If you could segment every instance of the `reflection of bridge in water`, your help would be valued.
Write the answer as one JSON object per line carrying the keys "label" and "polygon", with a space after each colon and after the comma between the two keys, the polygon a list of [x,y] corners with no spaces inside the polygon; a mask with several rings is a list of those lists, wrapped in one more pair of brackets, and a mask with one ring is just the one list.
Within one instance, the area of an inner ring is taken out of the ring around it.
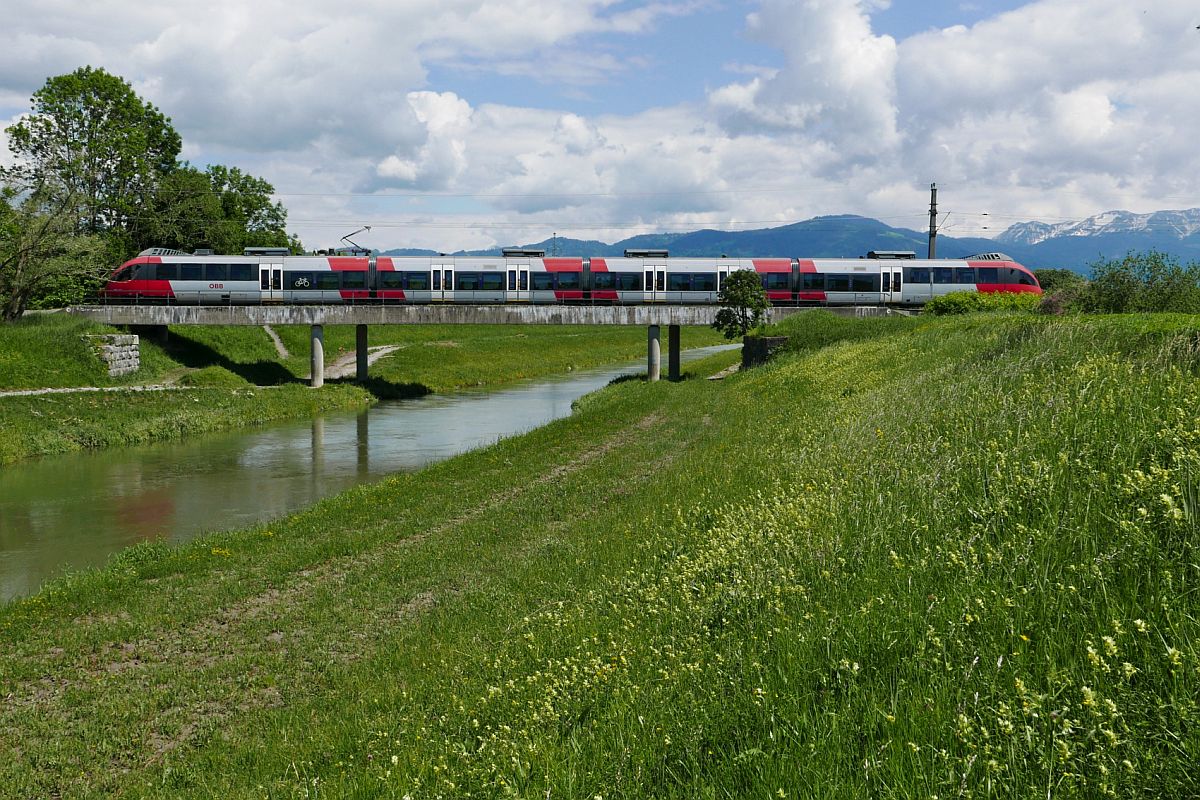
{"label": "reflection of bridge in water", "polygon": [[[680,377],[680,325],[709,325],[715,320],[719,306],[640,305],[636,306],[495,305],[238,305],[214,306],[156,305],[107,305],[70,308],[68,312],[110,325],[142,327],[149,333],[165,336],[167,325],[263,325],[306,324],[311,326],[311,382],[314,387],[324,384],[323,325],[356,325],[357,380],[366,381],[368,370],[368,326],[400,324],[539,324],[562,325],[634,325],[647,327],[647,379],[659,380],[661,365],[661,327],[668,327],[668,375],[673,381]],[[803,309],[775,307],[768,310],[772,322]],[[880,308],[838,309],[844,313],[886,311]]]}

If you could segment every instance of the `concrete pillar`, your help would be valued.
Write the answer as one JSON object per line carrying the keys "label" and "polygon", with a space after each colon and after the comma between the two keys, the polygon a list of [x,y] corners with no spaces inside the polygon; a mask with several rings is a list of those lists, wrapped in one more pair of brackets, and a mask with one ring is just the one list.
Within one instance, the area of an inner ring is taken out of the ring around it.
{"label": "concrete pillar", "polygon": [[368,325],[359,323],[356,327],[356,355],[357,369],[356,378],[359,383],[367,382],[368,374]]}
{"label": "concrete pillar", "polygon": [[660,380],[661,362],[660,335],[660,327],[657,325],[652,325],[648,327],[648,357],[647,380],[652,382]]}
{"label": "concrete pillar", "polygon": [[310,385],[314,388],[319,388],[323,386],[324,382],[323,326],[315,323],[311,328],[311,380]]}
{"label": "concrete pillar", "polygon": [[678,382],[681,378],[680,357],[680,325],[669,325],[668,346],[669,380]]}

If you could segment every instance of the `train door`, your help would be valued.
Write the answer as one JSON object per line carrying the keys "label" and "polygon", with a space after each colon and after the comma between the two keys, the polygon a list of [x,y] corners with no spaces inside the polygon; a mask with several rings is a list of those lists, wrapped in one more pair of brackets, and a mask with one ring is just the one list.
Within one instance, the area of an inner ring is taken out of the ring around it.
{"label": "train door", "polygon": [[650,302],[663,302],[666,298],[666,265],[645,264],[643,268],[645,280],[645,301]]}
{"label": "train door", "polygon": [[283,265],[279,263],[259,263],[261,297],[262,301],[283,301],[282,275]]}
{"label": "train door", "polygon": [[431,298],[434,302],[453,299],[453,266],[449,264],[435,264],[431,266],[432,273]]}
{"label": "train door", "polygon": [[880,270],[881,274],[881,287],[879,302],[887,304],[900,302],[902,267],[882,266]]}
{"label": "train door", "polygon": [[508,263],[507,268],[507,283],[506,302],[526,302],[530,300],[530,286],[529,263]]}

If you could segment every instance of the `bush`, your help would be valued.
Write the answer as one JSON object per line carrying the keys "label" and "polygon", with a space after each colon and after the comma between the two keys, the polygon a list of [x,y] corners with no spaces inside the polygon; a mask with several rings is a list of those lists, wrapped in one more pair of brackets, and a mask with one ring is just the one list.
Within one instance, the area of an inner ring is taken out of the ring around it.
{"label": "bush", "polygon": [[1092,265],[1093,276],[1081,299],[1082,310],[1094,313],[1173,312],[1200,313],[1200,265],[1193,263],[1181,267],[1176,258],[1156,251],[1140,254],[1129,253],[1123,259],[1101,261]]}
{"label": "bush", "polygon": [[1041,296],[1030,293],[1015,293],[1009,292],[989,293],[962,291],[936,297],[924,305],[923,312],[932,315],[950,315],[983,312],[1014,311],[1033,311],[1041,301]]}

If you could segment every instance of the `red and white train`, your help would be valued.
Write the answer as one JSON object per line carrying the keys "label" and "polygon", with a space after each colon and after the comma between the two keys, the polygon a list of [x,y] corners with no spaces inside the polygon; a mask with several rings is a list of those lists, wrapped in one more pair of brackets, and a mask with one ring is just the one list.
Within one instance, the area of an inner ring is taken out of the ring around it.
{"label": "red and white train", "polygon": [[102,300],[113,303],[248,304],[434,303],[715,304],[724,279],[733,271],[752,270],[759,274],[768,297],[775,305],[880,305],[919,306],[936,296],[957,291],[1042,293],[1033,272],[997,252],[956,260],[915,260],[909,252],[874,252],[861,259],[760,258],[669,258],[667,251],[626,251],[624,257],[546,257],[543,251],[507,250],[497,257],[396,257],[369,255],[293,256],[281,249],[250,248],[241,256],[190,254],[164,249],[148,249],[116,270],[102,291]]}

